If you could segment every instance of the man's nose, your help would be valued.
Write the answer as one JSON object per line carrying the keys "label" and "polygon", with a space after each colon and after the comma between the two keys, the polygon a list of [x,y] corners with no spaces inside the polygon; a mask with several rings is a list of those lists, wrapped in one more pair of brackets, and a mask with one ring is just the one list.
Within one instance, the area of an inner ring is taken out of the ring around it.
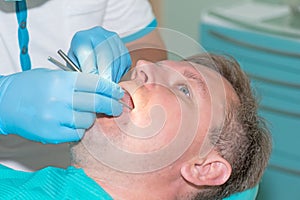
{"label": "man's nose", "polygon": [[136,79],[144,83],[153,83],[154,81],[154,76],[156,65],[154,63],[147,61],[143,60],[139,60],[137,63],[135,72],[132,76],[132,79]]}

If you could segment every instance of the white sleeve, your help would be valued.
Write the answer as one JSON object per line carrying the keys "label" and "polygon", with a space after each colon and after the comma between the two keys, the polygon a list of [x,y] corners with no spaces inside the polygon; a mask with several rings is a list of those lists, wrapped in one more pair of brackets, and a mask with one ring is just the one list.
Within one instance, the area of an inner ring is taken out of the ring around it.
{"label": "white sleeve", "polygon": [[[152,10],[152,8],[148,0],[108,0],[108,4],[106,9],[104,18],[103,23],[103,27],[107,29],[118,33],[122,38],[130,36],[146,28],[150,25],[152,27],[156,27],[156,20]],[[143,36],[143,34],[139,34],[139,37]],[[145,31],[143,32],[146,34],[149,32]]]}

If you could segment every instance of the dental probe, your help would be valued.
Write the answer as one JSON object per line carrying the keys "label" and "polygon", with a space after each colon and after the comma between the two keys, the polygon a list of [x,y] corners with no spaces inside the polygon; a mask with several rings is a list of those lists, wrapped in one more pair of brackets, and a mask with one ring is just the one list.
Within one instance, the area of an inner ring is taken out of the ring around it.
{"label": "dental probe", "polygon": [[66,66],[52,57],[50,55],[48,58],[48,62],[49,61],[61,69],[65,71],[74,71],[72,69]]}
{"label": "dental probe", "polygon": [[[78,69],[78,72],[81,72],[77,66],[60,50],[60,52],[62,52],[65,56],[68,59],[73,63],[74,67],[74,70],[73,67],[71,68],[63,64],[52,57],[50,56],[48,57],[48,61],[49,61],[58,67],[65,71],[75,71],[75,69],[77,69],[76,72]],[[127,104],[121,100],[118,100],[119,104],[120,103],[127,108],[131,110],[134,108],[131,107]]]}
{"label": "dental probe", "polygon": [[131,110],[132,110],[134,109],[127,104],[121,100],[118,100],[118,102],[122,104],[124,106]]}
{"label": "dental probe", "polygon": [[73,69],[74,71],[81,72],[80,68],[78,68],[68,56],[60,49],[59,49],[57,53],[64,59],[66,63],[70,65]]}

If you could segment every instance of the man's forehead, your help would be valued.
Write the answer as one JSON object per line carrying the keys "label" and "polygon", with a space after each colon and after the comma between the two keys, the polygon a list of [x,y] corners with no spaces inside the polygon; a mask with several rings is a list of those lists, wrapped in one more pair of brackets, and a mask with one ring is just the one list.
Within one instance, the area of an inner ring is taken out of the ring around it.
{"label": "man's forehead", "polygon": [[193,71],[191,72],[197,73],[205,77],[205,76],[209,76],[211,78],[215,77],[216,78],[220,78],[220,74],[214,70],[211,69],[206,66],[199,64],[187,61],[180,61],[164,60],[166,61],[161,61],[157,63],[158,65],[168,67],[175,70],[180,72],[184,72],[186,70]]}

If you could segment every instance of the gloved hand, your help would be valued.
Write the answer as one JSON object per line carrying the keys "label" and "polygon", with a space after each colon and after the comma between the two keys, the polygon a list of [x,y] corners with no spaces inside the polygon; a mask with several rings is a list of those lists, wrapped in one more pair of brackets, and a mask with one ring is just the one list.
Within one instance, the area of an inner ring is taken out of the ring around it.
{"label": "gloved hand", "polygon": [[124,91],[116,84],[112,82],[93,74],[89,74],[43,69],[37,69],[0,77],[0,133],[5,134],[17,134],[28,139],[45,143],[59,143],[79,140],[83,135],[86,129],[92,125],[96,117],[95,112],[111,115],[119,115],[122,111],[122,106],[117,100],[123,97]]}
{"label": "gloved hand", "polygon": [[95,27],[89,30],[81,31],[77,32],[72,39],[70,48],[68,52],[68,55],[71,59],[77,66],[81,68],[82,72],[98,74],[102,77],[115,82],[118,83],[122,77],[129,69],[131,65],[131,59],[127,49],[124,44],[116,33],[106,30],[101,27]]}

